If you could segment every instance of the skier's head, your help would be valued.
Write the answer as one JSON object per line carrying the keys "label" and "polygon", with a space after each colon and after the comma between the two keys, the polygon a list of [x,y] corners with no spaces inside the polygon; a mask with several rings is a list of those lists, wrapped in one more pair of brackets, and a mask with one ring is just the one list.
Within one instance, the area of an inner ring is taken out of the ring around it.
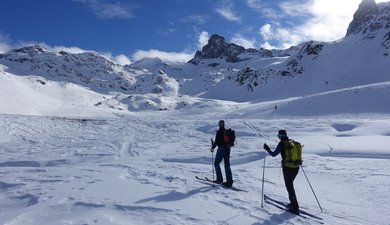
{"label": "skier's head", "polygon": [[286,130],[282,130],[284,129],[278,131],[278,137],[280,140],[284,140],[288,139],[287,133]]}
{"label": "skier's head", "polygon": [[224,128],[225,127],[225,123],[224,120],[220,120],[218,124],[220,128]]}

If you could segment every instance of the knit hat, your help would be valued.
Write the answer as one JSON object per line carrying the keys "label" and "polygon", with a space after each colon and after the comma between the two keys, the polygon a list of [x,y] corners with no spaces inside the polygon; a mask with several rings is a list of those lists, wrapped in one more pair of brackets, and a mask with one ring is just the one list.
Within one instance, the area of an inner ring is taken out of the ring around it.
{"label": "knit hat", "polygon": [[278,137],[280,138],[284,138],[288,137],[287,134],[286,130],[279,130],[278,133]]}

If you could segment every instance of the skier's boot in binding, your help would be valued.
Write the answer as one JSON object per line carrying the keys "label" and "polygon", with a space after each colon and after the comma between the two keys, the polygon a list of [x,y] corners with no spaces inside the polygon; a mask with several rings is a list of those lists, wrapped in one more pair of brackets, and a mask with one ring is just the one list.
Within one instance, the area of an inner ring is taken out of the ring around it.
{"label": "skier's boot in binding", "polygon": [[219,180],[214,180],[213,183],[219,184],[223,184],[223,181]]}
{"label": "skier's boot in binding", "polygon": [[232,186],[232,184],[227,182],[225,182],[222,184],[226,187],[231,188]]}
{"label": "skier's boot in binding", "polygon": [[291,213],[298,215],[300,214],[299,208],[298,207],[294,207],[290,202],[287,206],[288,207],[288,211]]}

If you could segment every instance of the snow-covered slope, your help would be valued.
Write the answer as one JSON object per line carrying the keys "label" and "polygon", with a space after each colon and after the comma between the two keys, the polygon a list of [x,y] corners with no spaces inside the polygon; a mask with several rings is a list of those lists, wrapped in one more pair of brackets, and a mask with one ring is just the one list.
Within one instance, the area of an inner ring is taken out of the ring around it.
{"label": "snow-covered slope", "polygon": [[0,115],[0,151],[2,155],[0,162],[0,225],[40,225],[44,224],[59,225],[73,224],[120,225],[147,225],[151,224],[194,225],[224,224],[228,225],[289,224],[304,225],[321,223],[294,216],[267,203],[261,209],[262,169],[265,160],[265,176],[264,193],[283,201],[288,199],[280,169],[280,158],[266,157],[260,146],[265,142],[275,148],[277,129],[286,128],[290,136],[304,144],[304,168],[323,209],[322,214],[301,169],[295,181],[295,187],[299,203],[302,208],[323,218],[320,222],[325,224],[356,225],[376,224],[387,225],[390,214],[389,197],[390,173],[388,148],[390,144],[389,117],[365,117],[277,119],[251,119],[251,111],[248,116],[226,119],[227,126],[235,128],[238,139],[238,143],[231,153],[231,157],[234,185],[249,192],[236,192],[197,181],[194,176],[212,177],[212,156],[209,150],[210,138],[214,137],[218,120],[225,114],[225,109],[214,108],[206,113],[202,111],[176,115],[172,112],[146,112],[114,119],[79,119],[63,117]]}
{"label": "snow-covered slope", "polygon": [[71,116],[80,116],[84,117],[93,115],[98,116],[107,116],[111,114],[108,109],[106,111],[94,106],[94,102],[99,102],[112,97],[108,95],[101,94],[71,83],[61,82],[51,82],[42,77],[34,76],[21,77],[4,71],[4,67],[0,67],[0,91],[1,89],[0,105],[1,113],[12,114],[37,115],[45,115],[60,116],[64,115]]}

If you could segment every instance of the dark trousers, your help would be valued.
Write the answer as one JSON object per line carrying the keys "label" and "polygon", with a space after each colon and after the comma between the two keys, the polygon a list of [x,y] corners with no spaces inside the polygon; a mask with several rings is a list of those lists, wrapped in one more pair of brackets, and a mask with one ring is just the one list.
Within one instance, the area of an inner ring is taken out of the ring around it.
{"label": "dark trousers", "polygon": [[226,177],[226,180],[228,184],[233,184],[232,174],[230,166],[230,149],[225,149],[221,147],[219,147],[217,151],[214,163],[217,179],[217,180],[222,182],[223,180],[222,174],[220,166],[220,164],[224,159],[224,165]]}
{"label": "dark trousers", "polygon": [[299,206],[297,200],[293,183],[298,173],[300,167],[294,168],[283,167],[283,174],[286,188],[288,193],[291,206],[294,209],[299,209]]}

